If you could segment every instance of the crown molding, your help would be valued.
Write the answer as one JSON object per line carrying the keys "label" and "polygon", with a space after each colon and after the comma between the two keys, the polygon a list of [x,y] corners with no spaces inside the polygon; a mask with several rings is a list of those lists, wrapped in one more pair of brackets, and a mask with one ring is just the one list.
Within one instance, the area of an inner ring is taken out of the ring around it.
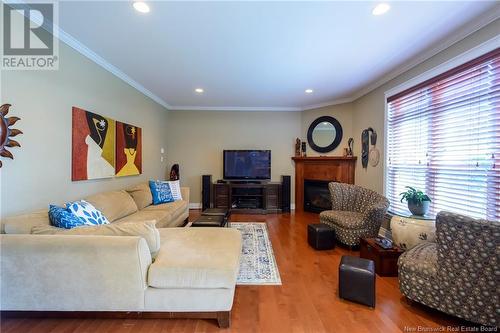
{"label": "crown molding", "polygon": [[161,98],[156,95],[139,83],[126,74],[115,66],[110,63],[83,44],[59,27],[55,26],[54,28],[58,30],[58,39],[63,42],[104,69],[131,86],[143,94],[164,107],[168,110],[172,107]]}
{"label": "crown molding", "polygon": [[171,106],[168,110],[175,111],[257,111],[255,112],[262,111],[273,111],[290,112],[288,111],[299,112],[304,110],[300,107],[249,107],[233,106],[235,107],[219,106],[208,107],[200,106]]}
{"label": "crown molding", "polygon": [[495,9],[483,15],[463,26],[435,46],[421,53],[408,62],[407,64],[392,71],[373,83],[366,86],[351,96],[352,101],[356,100],[376,89],[395,78],[429,59],[443,51],[489,24],[491,23],[500,17],[500,5]]}
{"label": "crown molding", "polygon": [[497,6],[495,9],[479,17],[468,24],[463,26],[435,46],[416,56],[405,65],[394,70],[385,75],[373,83],[367,85],[348,97],[300,107],[291,106],[275,107],[246,107],[236,106],[232,107],[224,106],[219,107],[215,106],[208,107],[204,106],[171,106],[167,102],[133,79],[115,66],[110,63],[66,32],[57,25],[53,25],[57,33],[57,38],[75,50],[151,99],[164,107],[168,110],[177,111],[183,111],[187,110],[196,111],[293,111],[298,112],[353,102],[372,91],[434,56],[460,41],[494,21],[500,17],[500,6]]}
{"label": "crown molding", "polygon": [[329,101],[321,103],[304,106],[302,107],[302,111],[310,110],[315,109],[331,106],[348,103],[353,102],[355,99],[352,97],[346,97],[348,98],[343,98]]}

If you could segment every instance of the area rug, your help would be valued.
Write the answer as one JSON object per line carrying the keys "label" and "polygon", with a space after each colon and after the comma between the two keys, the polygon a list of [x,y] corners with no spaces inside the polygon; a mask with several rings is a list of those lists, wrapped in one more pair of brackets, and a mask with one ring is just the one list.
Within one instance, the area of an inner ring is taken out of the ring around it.
{"label": "area rug", "polygon": [[240,268],[237,280],[237,285],[281,285],[281,279],[274,255],[271,243],[269,239],[267,228],[265,223],[237,223],[231,222],[231,227],[239,230],[242,234],[242,253],[240,261]]}

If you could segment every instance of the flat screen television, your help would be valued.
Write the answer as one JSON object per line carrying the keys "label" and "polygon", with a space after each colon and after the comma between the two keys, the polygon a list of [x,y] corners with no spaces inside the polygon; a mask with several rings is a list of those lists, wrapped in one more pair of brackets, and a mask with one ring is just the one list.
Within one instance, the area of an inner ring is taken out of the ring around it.
{"label": "flat screen television", "polygon": [[223,154],[224,178],[229,180],[233,179],[248,180],[267,180],[271,178],[271,150],[224,150]]}

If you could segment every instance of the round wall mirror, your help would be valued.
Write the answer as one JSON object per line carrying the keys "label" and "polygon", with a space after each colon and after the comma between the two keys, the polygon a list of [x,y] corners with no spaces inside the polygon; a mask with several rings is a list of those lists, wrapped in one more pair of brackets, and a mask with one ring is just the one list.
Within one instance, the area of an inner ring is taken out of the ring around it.
{"label": "round wall mirror", "polygon": [[322,153],[326,153],[331,151],[335,149],[340,143],[342,139],[343,132],[340,123],[335,118],[328,116],[323,116],[316,119],[310,126],[308,130],[307,137],[308,142],[311,148],[316,151]]}

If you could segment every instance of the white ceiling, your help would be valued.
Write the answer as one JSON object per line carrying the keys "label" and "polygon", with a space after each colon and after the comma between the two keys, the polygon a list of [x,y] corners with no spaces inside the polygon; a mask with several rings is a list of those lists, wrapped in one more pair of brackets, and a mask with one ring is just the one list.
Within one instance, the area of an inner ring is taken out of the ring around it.
{"label": "white ceiling", "polygon": [[[151,12],[144,15],[135,11],[130,1],[71,1],[59,3],[59,24],[63,31],[72,36],[80,47],[95,52],[103,65],[115,71],[172,109],[299,109],[351,99],[364,89],[421,55],[464,33],[465,29],[474,30],[500,14],[500,3],[482,1],[458,2],[452,1],[390,2],[392,8],[386,15],[374,16],[370,13],[377,2],[148,2]],[[206,91],[201,95],[193,92],[198,86]],[[315,89],[313,94],[304,94],[306,88]]]}

